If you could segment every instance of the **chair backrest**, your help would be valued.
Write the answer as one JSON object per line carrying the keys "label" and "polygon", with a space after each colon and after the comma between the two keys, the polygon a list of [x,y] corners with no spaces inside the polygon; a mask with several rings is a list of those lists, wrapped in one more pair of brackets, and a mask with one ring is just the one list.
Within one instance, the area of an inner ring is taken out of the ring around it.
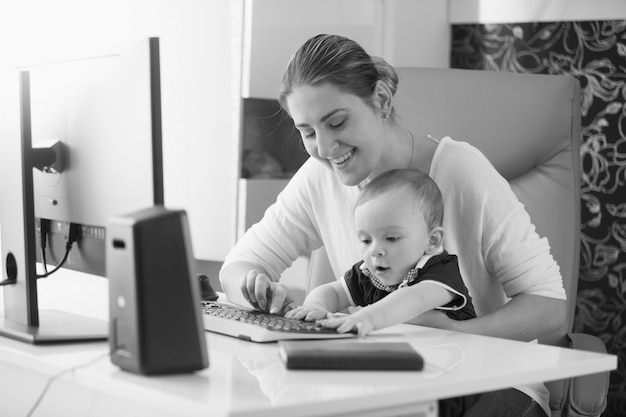
{"label": "chair backrest", "polygon": [[529,213],[539,235],[547,237],[554,257],[559,265],[568,299],[568,319],[558,331],[540,340],[544,343],[564,345],[573,324],[579,271],[580,229],[580,88],[577,79],[559,75],[535,75],[488,71],[420,68],[397,68],[400,79],[394,102],[402,125],[416,132],[427,133],[437,138],[449,136],[456,140],[469,142],[482,151],[497,169],[510,183],[514,191]]}

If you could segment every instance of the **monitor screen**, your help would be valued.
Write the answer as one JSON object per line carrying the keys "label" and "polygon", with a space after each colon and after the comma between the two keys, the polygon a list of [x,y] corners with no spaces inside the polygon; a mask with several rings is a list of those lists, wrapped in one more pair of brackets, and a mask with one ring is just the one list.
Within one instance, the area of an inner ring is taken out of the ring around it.
{"label": "monitor screen", "polygon": [[[0,324],[0,334],[33,343],[67,341],[106,337],[108,330],[106,323],[83,323],[81,318],[51,316],[37,309],[37,279],[48,274],[51,280],[57,268],[62,266],[105,277],[105,227],[111,217],[163,203],[159,54],[159,39],[145,38],[131,44],[116,54],[88,57],[21,67],[15,70],[15,83],[19,83],[19,122],[19,128],[3,128],[0,167],[0,230],[2,237],[3,290],[5,311]],[[75,336],[69,322],[80,327]],[[45,249],[41,243],[45,237]]]}

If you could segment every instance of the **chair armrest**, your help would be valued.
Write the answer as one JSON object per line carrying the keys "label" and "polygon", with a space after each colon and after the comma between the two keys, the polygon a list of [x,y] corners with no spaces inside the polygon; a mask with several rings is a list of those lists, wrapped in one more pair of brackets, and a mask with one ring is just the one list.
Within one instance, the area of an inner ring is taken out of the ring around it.
{"label": "chair armrest", "polygon": [[[604,411],[606,407],[610,372],[606,371],[600,373],[581,376],[572,378],[569,393],[569,412],[576,416],[600,416]],[[603,353],[607,353],[605,345],[599,338],[591,335],[579,333],[570,334],[571,346],[573,349]]]}
{"label": "chair armrest", "polygon": [[574,349],[579,350],[601,353],[607,354],[606,345],[597,337],[595,336],[583,333],[569,333],[570,341],[570,347]]}

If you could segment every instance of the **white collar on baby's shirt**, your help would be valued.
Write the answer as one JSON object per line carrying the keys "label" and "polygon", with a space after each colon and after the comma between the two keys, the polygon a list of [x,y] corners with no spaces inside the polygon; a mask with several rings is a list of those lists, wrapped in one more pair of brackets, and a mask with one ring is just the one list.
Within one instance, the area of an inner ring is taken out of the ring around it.
{"label": "white collar on baby's shirt", "polygon": [[419,259],[414,268],[423,268],[426,263],[433,257],[439,255],[443,253],[443,247],[439,246],[434,252],[428,255],[424,255]]}

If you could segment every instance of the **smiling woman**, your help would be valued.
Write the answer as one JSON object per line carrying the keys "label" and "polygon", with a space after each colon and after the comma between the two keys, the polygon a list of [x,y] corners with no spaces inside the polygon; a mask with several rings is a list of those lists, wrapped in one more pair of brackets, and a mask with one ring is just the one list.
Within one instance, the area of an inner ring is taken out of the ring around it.
{"label": "smiling woman", "polygon": [[[295,306],[287,288],[280,281],[282,272],[302,254],[325,247],[335,277],[339,278],[363,257],[353,214],[360,189],[382,174],[392,170],[409,168],[429,175],[440,188],[446,210],[446,220],[455,227],[446,228],[445,249],[458,256],[461,274],[475,302],[477,318],[459,321],[442,314],[424,314],[413,322],[454,330],[530,341],[553,331],[560,326],[565,316],[565,293],[561,276],[546,239],[538,236],[528,214],[507,183],[480,151],[469,144],[446,137],[436,139],[424,133],[411,131],[402,125],[395,112],[395,94],[399,81],[395,70],[382,59],[369,56],[355,41],[336,35],[317,35],[305,41],[288,63],[281,84],[279,101],[292,118],[311,157],[295,174],[259,223],[250,228],[228,255],[220,273],[222,287],[231,301],[276,313],[292,310]],[[547,389],[541,384],[461,399],[479,415],[490,415],[482,407],[494,408],[496,415],[513,406],[531,410],[529,416],[544,416],[549,413]]]}

